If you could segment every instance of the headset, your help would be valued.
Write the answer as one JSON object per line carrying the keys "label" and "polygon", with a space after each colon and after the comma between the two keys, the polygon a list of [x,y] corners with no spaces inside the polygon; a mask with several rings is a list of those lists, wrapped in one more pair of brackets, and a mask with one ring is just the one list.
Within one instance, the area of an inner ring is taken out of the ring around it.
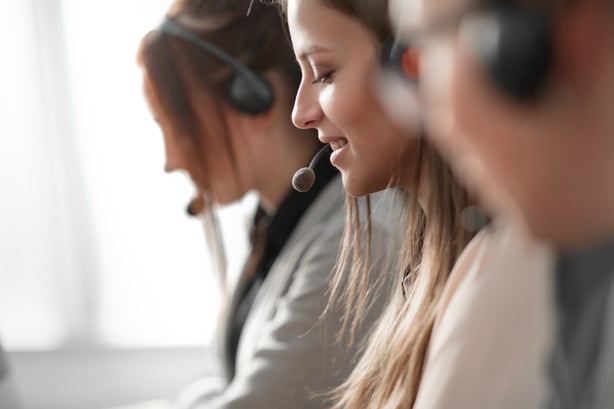
{"label": "headset", "polygon": [[417,49],[411,47],[396,36],[391,36],[385,40],[382,46],[380,64],[383,70],[405,80],[414,85],[418,82],[419,72],[419,58]]}
{"label": "headset", "polygon": [[468,50],[477,60],[495,86],[505,95],[518,102],[528,102],[534,100],[542,91],[549,76],[553,59],[552,34],[553,11],[545,6],[515,4],[507,1],[497,0],[479,8],[477,13],[470,13],[460,30],[466,34],[465,44]]}
{"label": "headset", "polygon": [[241,112],[253,115],[261,114],[269,110],[274,102],[275,96],[271,84],[264,78],[215,45],[204,40],[194,33],[185,28],[170,18],[165,18],[159,27],[159,31],[163,32],[182,39],[195,46],[225,63],[233,69],[233,75],[229,80],[226,89],[226,96],[231,106]]}
{"label": "headset", "polygon": [[[549,76],[553,59],[552,44],[552,30],[553,12],[552,7],[516,4],[507,0],[479,1],[468,10],[464,10],[458,18],[447,19],[436,26],[460,23],[463,45],[477,61],[491,81],[503,94],[517,102],[529,102],[537,98],[545,85]],[[419,71],[408,73],[405,55],[411,48],[403,44],[397,39],[391,39],[384,43],[382,61],[384,67],[396,67],[396,71],[404,74],[415,82]]]}

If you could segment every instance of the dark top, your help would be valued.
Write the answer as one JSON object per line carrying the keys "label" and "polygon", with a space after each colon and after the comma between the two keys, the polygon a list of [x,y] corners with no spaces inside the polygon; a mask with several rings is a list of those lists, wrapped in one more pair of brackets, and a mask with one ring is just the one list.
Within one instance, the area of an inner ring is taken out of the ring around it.
{"label": "dark top", "polygon": [[558,320],[558,331],[552,356],[551,367],[553,386],[553,395],[550,405],[550,409],[585,409],[592,408],[595,383],[602,345],[604,322],[614,318],[606,316],[607,301],[612,297],[612,282],[614,275],[614,241],[577,252],[560,254],[557,261],[556,280],[556,297]]}
{"label": "dark top", "polygon": [[236,362],[236,356],[241,333],[250,311],[253,302],[269,271],[291,234],[303,215],[329,181],[339,172],[332,166],[327,158],[320,159],[314,168],[316,175],[315,183],[309,191],[301,193],[291,189],[281,203],[276,213],[268,216],[261,207],[256,210],[250,236],[252,249],[261,238],[265,240],[262,256],[258,260],[250,281],[245,287],[240,301],[235,310],[230,312],[231,327],[226,347],[226,353],[229,364],[229,380],[233,379]]}

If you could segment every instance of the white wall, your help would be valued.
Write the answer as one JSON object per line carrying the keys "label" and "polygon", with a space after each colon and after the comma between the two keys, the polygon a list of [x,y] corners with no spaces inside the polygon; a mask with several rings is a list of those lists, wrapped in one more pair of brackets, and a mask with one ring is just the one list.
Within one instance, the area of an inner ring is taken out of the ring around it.
{"label": "white wall", "polygon": [[[183,211],[194,190],[183,175],[164,175],[162,138],[143,101],[135,55],[139,39],[157,24],[172,0],[0,0],[0,50],[0,219],[0,339],[8,351],[15,384],[25,409],[92,409],[158,397],[169,397],[197,373],[212,368],[203,351],[212,335],[220,296],[216,279],[211,273],[200,223],[187,217]],[[236,252],[228,256],[235,269],[245,250],[244,208],[230,209],[224,231]]]}

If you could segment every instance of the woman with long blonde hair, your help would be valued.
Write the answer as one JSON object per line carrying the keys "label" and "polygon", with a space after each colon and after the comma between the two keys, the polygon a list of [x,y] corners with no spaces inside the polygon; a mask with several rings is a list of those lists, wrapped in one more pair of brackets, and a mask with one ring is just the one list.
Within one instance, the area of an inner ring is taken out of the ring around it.
{"label": "woman with long blonde hair", "polygon": [[[398,286],[385,316],[373,335],[357,367],[343,385],[335,391],[336,408],[410,408],[416,397],[429,341],[443,290],[455,262],[474,233],[464,228],[461,215],[470,203],[469,195],[455,180],[446,164],[417,131],[412,136],[389,120],[372,84],[380,69],[381,55],[392,34],[386,6],[379,1],[370,3],[345,0],[286,0],[281,5],[288,20],[291,39],[303,76],[295,102],[293,117],[296,127],[317,129],[320,141],[331,145],[333,151],[330,160],[341,172],[349,208],[342,252],[332,290],[333,297],[346,305],[344,328],[351,334],[360,322],[362,311],[371,301],[366,286],[369,281],[369,260],[359,250],[362,228],[356,218],[358,198],[391,187],[397,187],[404,201],[407,213],[400,265],[398,269]],[[344,272],[349,263],[352,267],[346,284]]]}

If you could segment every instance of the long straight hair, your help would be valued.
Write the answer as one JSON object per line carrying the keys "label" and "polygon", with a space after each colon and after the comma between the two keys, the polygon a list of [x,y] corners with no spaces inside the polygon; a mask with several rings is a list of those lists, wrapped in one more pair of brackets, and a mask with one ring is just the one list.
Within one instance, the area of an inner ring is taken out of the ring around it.
{"label": "long straight hair", "polygon": [[[473,235],[462,226],[461,213],[469,204],[468,194],[453,178],[450,171],[438,155],[426,143],[422,143],[420,149],[422,160],[429,177],[424,177],[418,169],[416,189],[428,189],[428,202],[422,206],[418,203],[416,195],[405,191],[402,199],[408,214],[398,272],[397,287],[384,314],[368,341],[363,355],[347,380],[329,396],[335,401],[334,409],[375,408],[399,409],[411,407],[416,398],[429,342],[443,290],[453,266],[458,257]],[[349,274],[340,268],[335,271],[335,282],[346,280],[349,284],[345,287],[333,287],[331,303],[338,297],[345,305],[345,314],[342,328],[348,331],[351,338],[354,330],[359,326],[362,314],[369,301],[365,299],[369,280],[369,260],[361,252],[352,251],[351,255],[346,250],[345,257],[351,257],[351,261],[340,261],[339,266],[350,263]],[[343,248],[355,248],[360,245],[361,228],[356,218],[348,215]],[[355,206],[351,205],[348,213],[353,214]],[[366,240],[371,240],[367,228]]]}
{"label": "long straight hair", "polygon": [[[407,215],[396,288],[386,310],[368,341],[361,359],[347,380],[329,395],[334,402],[333,409],[405,409],[412,406],[416,398],[428,346],[444,287],[456,260],[473,235],[462,226],[461,213],[471,204],[468,194],[453,176],[451,170],[425,139],[420,138],[416,162],[398,165],[414,167],[414,192],[403,191],[402,198]],[[345,305],[345,313],[342,321],[341,336],[347,331],[351,339],[369,303],[370,263],[368,258],[371,245],[370,215],[367,215],[366,226],[361,226],[356,198],[347,197],[347,217],[340,255],[332,283],[330,304],[340,302]],[[386,0],[312,0],[354,18],[368,29],[381,44],[392,35]],[[401,168],[391,179],[390,186],[397,186]],[[425,192],[426,203],[418,203],[417,192]],[[282,12],[286,10],[287,0],[279,0]],[[400,249],[392,248],[391,254]]]}

